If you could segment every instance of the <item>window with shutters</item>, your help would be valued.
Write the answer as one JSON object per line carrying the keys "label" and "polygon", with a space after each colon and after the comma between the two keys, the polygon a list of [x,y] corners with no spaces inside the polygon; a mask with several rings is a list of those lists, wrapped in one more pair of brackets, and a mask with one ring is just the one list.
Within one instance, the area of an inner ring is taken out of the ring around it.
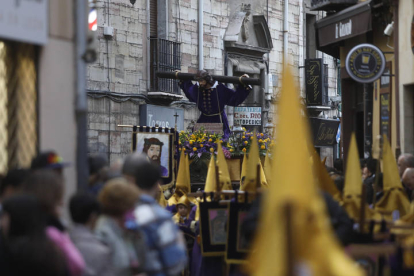
{"label": "window with shutters", "polygon": [[150,0],[150,37],[153,38],[157,38],[157,32],[158,24],[157,25],[158,18],[157,13],[158,8],[157,3],[158,0]]}
{"label": "window with shutters", "polygon": [[172,41],[166,39],[166,33],[162,33],[162,27],[159,34],[158,31],[158,27],[169,23],[163,18],[158,18],[159,13],[158,10],[159,9],[158,4],[166,3],[158,0],[150,0],[150,78],[150,91],[171,93],[174,94],[180,94],[177,80],[159,78],[155,75],[157,71],[173,71],[181,69],[181,60],[180,43]]}
{"label": "window with shutters", "polygon": [[35,46],[22,43],[10,42],[4,42],[0,40],[0,174],[4,174],[10,169],[22,167],[29,167],[33,156],[37,153],[38,145],[37,102],[37,88],[36,53]]}

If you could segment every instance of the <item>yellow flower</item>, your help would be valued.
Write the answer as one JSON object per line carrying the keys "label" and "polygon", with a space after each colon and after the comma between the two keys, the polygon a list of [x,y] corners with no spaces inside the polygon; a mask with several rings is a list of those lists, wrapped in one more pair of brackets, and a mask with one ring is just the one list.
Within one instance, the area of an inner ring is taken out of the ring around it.
{"label": "yellow flower", "polygon": [[261,139],[259,139],[259,143],[263,143],[263,140]]}
{"label": "yellow flower", "polygon": [[185,148],[183,146],[182,151],[185,152]]}
{"label": "yellow flower", "polygon": [[205,146],[202,144],[200,144],[200,147],[203,148]]}
{"label": "yellow flower", "polygon": [[192,140],[190,140],[189,144],[192,145],[193,145],[194,141]]}
{"label": "yellow flower", "polygon": [[192,139],[195,139],[196,137],[193,133],[191,136]]}
{"label": "yellow flower", "polygon": [[253,136],[251,136],[250,139],[253,140]]}
{"label": "yellow flower", "polygon": [[266,148],[263,144],[261,147],[262,151],[263,150]]}
{"label": "yellow flower", "polygon": [[245,136],[242,136],[242,139],[245,139]]}
{"label": "yellow flower", "polygon": [[260,133],[260,136],[263,137],[265,135],[262,133]]}
{"label": "yellow flower", "polygon": [[179,141],[179,145],[181,145],[181,141]]}
{"label": "yellow flower", "polygon": [[242,151],[245,152],[246,152],[246,148],[243,148]]}
{"label": "yellow flower", "polygon": [[231,149],[228,151],[233,152],[234,152],[234,149]]}
{"label": "yellow flower", "polygon": [[213,140],[211,138],[207,141],[212,142]]}
{"label": "yellow flower", "polygon": [[213,153],[214,152],[214,148],[210,148],[210,152]]}
{"label": "yellow flower", "polygon": [[184,130],[183,130],[179,133],[184,133]]}
{"label": "yellow flower", "polygon": [[223,143],[223,140],[220,140],[221,143]]}
{"label": "yellow flower", "polygon": [[244,141],[244,144],[247,145],[248,143],[248,141]]}
{"label": "yellow flower", "polygon": [[194,146],[193,151],[197,151],[197,148],[195,147]]}

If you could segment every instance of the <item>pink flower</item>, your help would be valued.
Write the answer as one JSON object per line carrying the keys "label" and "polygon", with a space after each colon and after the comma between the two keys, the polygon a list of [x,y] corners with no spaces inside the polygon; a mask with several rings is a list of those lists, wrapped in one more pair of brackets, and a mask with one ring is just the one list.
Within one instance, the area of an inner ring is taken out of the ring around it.
{"label": "pink flower", "polygon": [[231,158],[231,154],[229,150],[228,150],[224,147],[222,147],[225,157],[225,158],[230,159]]}

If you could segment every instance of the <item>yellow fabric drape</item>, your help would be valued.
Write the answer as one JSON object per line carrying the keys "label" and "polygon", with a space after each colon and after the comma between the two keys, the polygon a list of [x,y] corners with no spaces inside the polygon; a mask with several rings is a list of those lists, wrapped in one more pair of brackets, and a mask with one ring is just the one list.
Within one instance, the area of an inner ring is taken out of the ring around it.
{"label": "yellow fabric drape", "polygon": [[[180,160],[176,182],[176,188],[175,192],[168,201],[168,206],[176,205],[180,199],[183,195],[186,195],[191,192],[190,174],[189,171],[189,163],[188,156],[185,155],[184,151],[185,150],[181,151]],[[193,203],[194,203],[195,205],[196,201],[193,197],[189,197],[188,200]]]}
{"label": "yellow fabric drape", "polygon": [[390,145],[386,136],[383,136],[384,141],[383,146],[383,182],[384,196],[375,204],[375,209],[384,214],[388,219],[392,219],[392,212],[398,209],[400,217],[402,217],[409,213],[410,203],[406,195],[399,177],[398,168],[393,154]]}
{"label": "yellow fabric drape", "polygon": [[270,180],[272,177],[272,171],[271,160],[269,156],[269,153],[266,153],[264,164],[263,163],[263,168],[266,179],[267,180],[270,182]]}
{"label": "yellow fabric drape", "polygon": [[[259,182],[260,187],[267,186],[267,184],[261,164],[259,156],[259,151],[258,144],[256,136],[256,133],[254,133],[250,149],[249,156],[247,160],[247,164],[246,168],[247,170],[243,187],[240,190],[250,192],[255,192],[258,187],[257,182]],[[258,164],[260,167],[260,171],[259,178],[258,180],[257,169]]]}
{"label": "yellow fabric drape", "polygon": [[[362,175],[360,167],[359,156],[356,141],[355,135],[353,132],[351,139],[348,155],[345,178],[344,194],[342,200],[342,206],[351,218],[355,220],[355,221],[359,221],[361,213],[361,208],[362,182]],[[368,204],[364,204],[366,205],[362,207],[365,208],[365,218],[370,219],[381,220],[382,218],[380,214],[369,208]]]}
{"label": "yellow fabric drape", "polygon": [[335,185],[335,184],[332,179],[329,175],[324,165],[324,161],[321,162],[319,156],[316,152],[317,151],[311,151],[313,152],[312,157],[313,161],[312,164],[314,165],[315,171],[315,177],[319,187],[324,191],[330,194],[336,201],[341,202],[342,198],[340,192]]}
{"label": "yellow fabric drape", "polygon": [[228,168],[227,161],[226,161],[224,153],[222,149],[222,145],[220,141],[219,141],[217,145],[217,164],[219,172],[219,181],[221,186],[222,186],[221,190],[233,190],[231,183],[231,180]]}
{"label": "yellow fabric drape", "polygon": [[191,188],[189,176],[188,160],[185,155],[184,151],[182,151],[180,157],[180,161],[176,182],[176,190],[180,190],[185,194],[186,194],[191,191]]}
{"label": "yellow fabric drape", "polygon": [[363,274],[344,253],[335,239],[329,224],[324,203],[317,191],[316,184],[312,176],[312,169],[309,159],[310,153],[307,146],[310,140],[308,126],[302,113],[298,91],[295,87],[292,74],[287,70],[283,75],[281,99],[278,107],[277,144],[274,152],[273,169],[274,176],[270,181],[269,187],[264,195],[264,201],[258,227],[258,231],[247,266],[248,272],[252,275],[269,276],[267,275],[283,276],[287,275],[287,241],[285,209],[286,204],[290,204],[292,208],[291,223],[291,234],[293,238],[290,244],[292,251],[294,268],[304,264],[309,270],[309,275],[353,276],[362,276]]}
{"label": "yellow fabric drape", "polygon": [[163,192],[164,192],[161,186],[162,185],[158,185],[159,191],[160,189],[160,194],[158,196],[157,200],[158,204],[164,208],[167,206],[167,200],[166,200]]}

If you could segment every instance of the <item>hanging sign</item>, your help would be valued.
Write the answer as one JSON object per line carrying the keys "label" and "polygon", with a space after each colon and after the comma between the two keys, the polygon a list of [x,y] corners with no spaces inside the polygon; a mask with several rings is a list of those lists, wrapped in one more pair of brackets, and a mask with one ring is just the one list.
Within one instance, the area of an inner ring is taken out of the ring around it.
{"label": "hanging sign", "polygon": [[323,64],[322,59],[305,59],[305,72],[306,94],[307,105],[322,105],[323,98],[322,95],[322,84]]}
{"label": "hanging sign", "polygon": [[386,61],[384,55],[381,50],[377,47],[371,44],[360,44],[353,48],[348,54],[346,58],[346,69],[351,78],[360,83],[371,83],[380,78],[384,71]]}
{"label": "hanging sign", "polygon": [[317,118],[310,118],[311,129],[313,134],[314,146],[317,147],[331,147],[335,145],[337,141],[337,137],[338,129],[340,121],[336,120],[323,119]]}
{"label": "hanging sign", "polygon": [[390,94],[389,93],[385,93],[380,95],[380,134],[383,135],[387,135],[387,138],[390,139],[390,97],[389,99]]}

